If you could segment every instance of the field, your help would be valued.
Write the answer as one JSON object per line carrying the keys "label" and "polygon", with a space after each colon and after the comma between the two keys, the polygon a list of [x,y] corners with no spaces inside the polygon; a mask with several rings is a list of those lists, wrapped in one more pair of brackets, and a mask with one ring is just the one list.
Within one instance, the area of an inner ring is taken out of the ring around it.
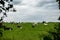
{"label": "field", "polygon": [[[44,37],[47,36],[51,37],[52,40],[54,40],[53,36],[49,33],[49,31],[54,32],[55,32],[57,31],[53,28],[57,27],[58,22],[52,22],[46,23],[49,25],[45,25],[42,23],[38,23],[38,24],[33,27],[35,28],[32,28],[32,24],[34,23],[30,23],[29,22],[25,23],[3,23],[3,25],[7,26],[5,27],[10,27],[14,29],[12,30],[6,30],[0,29],[1,30],[3,30],[3,35],[4,36],[0,37],[0,40],[44,40]],[[21,24],[22,28],[23,29],[21,29],[16,26],[20,26]]]}

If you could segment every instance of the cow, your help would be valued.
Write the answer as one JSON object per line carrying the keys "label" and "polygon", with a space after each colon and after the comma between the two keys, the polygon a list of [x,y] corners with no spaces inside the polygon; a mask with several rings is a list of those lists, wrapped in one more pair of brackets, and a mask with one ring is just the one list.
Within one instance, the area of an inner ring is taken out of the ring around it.
{"label": "cow", "polygon": [[0,28],[2,28],[2,23],[0,23]]}
{"label": "cow", "polygon": [[16,26],[21,29],[22,29],[22,26]]}
{"label": "cow", "polygon": [[22,26],[17,26],[19,28]]}
{"label": "cow", "polygon": [[46,21],[41,22],[45,25],[49,25],[46,23]]}
{"label": "cow", "polygon": [[33,28],[40,23],[36,22],[32,24],[32,28]]}
{"label": "cow", "polygon": [[42,23],[46,23],[44,20]]}
{"label": "cow", "polygon": [[36,25],[32,24],[32,28],[36,27],[34,26]]}
{"label": "cow", "polygon": [[10,27],[2,26],[4,27],[4,30],[14,30]]}
{"label": "cow", "polygon": [[39,23],[36,22],[34,23],[33,24],[33,25],[37,25]]}

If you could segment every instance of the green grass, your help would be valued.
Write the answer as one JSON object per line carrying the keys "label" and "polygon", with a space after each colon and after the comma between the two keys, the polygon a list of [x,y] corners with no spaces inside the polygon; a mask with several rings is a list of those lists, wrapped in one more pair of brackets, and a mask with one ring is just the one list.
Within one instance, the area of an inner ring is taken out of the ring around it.
{"label": "green grass", "polygon": [[[54,22],[49,22],[48,25],[44,25],[43,23],[39,23],[38,25],[35,25],[35,28],[32,28],[32,24],[34,23],[18,23],[20,24],[12,23],[14,24],[9,23],[5,23],[3,24],[7,27],[10,27],[14,29],[10,31],[11,30],[9,30],[4,31],[3,29],[3,37],[0,37],[1,40],[43,40],[43,36],[44,37],[48,35],[51,35],[47,32],[50,31],[54,32],[55,31],[54,27],[57,27],[55,26],[59,23],[58,22],[52,23]],[[24,28],[21,29],[16,27],[19,25],[20,25]],[[51,36],[52,38],[53,40],[53,36]]]}

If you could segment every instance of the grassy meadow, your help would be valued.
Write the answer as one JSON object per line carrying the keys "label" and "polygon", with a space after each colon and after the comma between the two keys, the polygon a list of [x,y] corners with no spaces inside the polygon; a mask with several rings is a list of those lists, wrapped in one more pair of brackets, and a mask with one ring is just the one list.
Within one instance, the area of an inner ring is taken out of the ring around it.
{"label": "grassy meadow", "polygon": [[[49,25],[45,25],[42,23],[38,23],[38,24],[33,27],[35,28],[32,28],[32,24],[34,23],[26,22],[28,23],[3,23],[4,26],[13,28],[13,30],[5,30],[4,31],[1,27],[0,30],[3,30],[3,36],[1,38],[0,36],[0,40],[44,40],[45,35],[46,36],[49,36],[51,39],[48,40],[54,40],[53,34],[52,36],[49,32],[49,31],[54,32],[56,32],[55,27],[57,27],[58,22],[52,22],[46,23]],[[22,26],[22,29],[21,29],[16,26]]]}

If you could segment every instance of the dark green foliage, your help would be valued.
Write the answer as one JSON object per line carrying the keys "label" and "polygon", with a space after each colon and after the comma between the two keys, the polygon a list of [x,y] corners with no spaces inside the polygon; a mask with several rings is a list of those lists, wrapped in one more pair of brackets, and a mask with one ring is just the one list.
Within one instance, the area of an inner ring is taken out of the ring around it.
{"label": "dark green foliage", "polygon": [[42,39],[47,40],[52,40],[51,37],[47,36],[46,36]]}
{"label": "dark green foliage", "polygon": [[60,38],[60,23],[58,23],[57,34],[56,36],[58,37],[55,39],[59,40]]}
{"label": "dark green foliage", "polygon": [[0,30],[0,37],[2,37],[3,33],[2,34],[2,30]]}
{"label": "dark green foliage", "polygon": [[56,24],[59,25],[55,27],[55,28],[57,32],[53,32],[49,31],[49,32],[52,36],[53,34],[54,40],[60,40],[60,23]]}
{"label": "dark green foliage", "polygon": [[59,39],[59,35],[55,32],[49,32],[52,36],[53,34],[54,40],[58,40]]}
{"label": "dark green foliage", "polygon": [[56,30],[60,32],[60,23],[58,23],[58,30]]}

